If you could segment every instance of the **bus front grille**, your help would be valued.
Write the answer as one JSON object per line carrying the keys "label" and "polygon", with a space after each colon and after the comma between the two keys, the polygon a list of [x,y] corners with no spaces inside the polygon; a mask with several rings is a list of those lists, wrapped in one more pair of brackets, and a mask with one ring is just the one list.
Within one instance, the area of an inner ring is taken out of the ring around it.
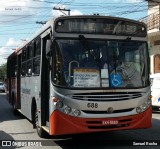
{"label": "bus front grille", "polygon": [[76,94],[72,95],[72,98],[78,100],[93,101],[101,102],[108,101],[119,101],[132,99],[139,98],[143,96],[141,92],[113,92],[115,93],[111,92],[100,92],[98,93],[86,93]]}
{"label": "bus front grille", "polygon": [[130,112],[135,108],[131,108],[127,109],[117,110],[113,111],[113,113],[108,113],[108,111],[95,111],[83,110],[84,113],[89,114],[108,114],[119,113]]}

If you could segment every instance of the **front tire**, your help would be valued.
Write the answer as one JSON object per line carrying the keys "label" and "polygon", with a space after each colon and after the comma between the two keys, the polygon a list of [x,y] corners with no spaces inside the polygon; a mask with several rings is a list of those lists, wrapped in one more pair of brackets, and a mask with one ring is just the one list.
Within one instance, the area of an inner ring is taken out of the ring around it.
{"label": "front tire", "polygon": [[37,108],[35,110],[34,116],[35,114],[34,126],[36,127],[37,133],[39,137],[44,138],[47,136],[47,133],[43,130],[41,126],[39,126],[39,120]]}

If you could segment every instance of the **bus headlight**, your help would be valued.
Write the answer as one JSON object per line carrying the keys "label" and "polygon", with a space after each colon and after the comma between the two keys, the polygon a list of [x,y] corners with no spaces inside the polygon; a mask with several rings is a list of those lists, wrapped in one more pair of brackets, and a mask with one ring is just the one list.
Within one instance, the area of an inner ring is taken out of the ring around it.
{"label": "bus headlight", "polygon": [[148,99],[148,100],[138,107],[136,108],[136,112],[139,113],[144,112],[151,104],[151,99]]}
{"label": "bus headlight", "polygon": [[141,113],[142,111],[141,107],[137,107],[136,110],[137,113]]}
{"label": "bus headlight", "polygon": [[147,102],[148,106],[150,106],[152,102],[151,103],[151,99],[147,99],[149,100]]}
{"label": "bus headlight", "polygon": [[76,116],[78,116],[82,113],[80,111],[76,109],[76,110],[73,111],[73,115]]}
{"label": "bus headlight", "polygon": [[81,111],[77,109],[72,109],[72,108],[61,101],[58,101],[56,104],[56,108],[60,111],[66,114],[69,114],[73,116],[80,116],[81,115]]}
{"label": "bus headlight", "polygon": [[56,103],[57,108],[62,108],[63,107],[63,103],[60,101]]}
{"label": "bus headlight", "polygon": [[67,105],[64,109],[64,113],[69,114],[71,112],[71,108],[68,106]]}
{"label": "bus headlight", "polygon": [[145,103],[143,103],[142,106],[143,111],[145,111],[147,108],[149,106]]}

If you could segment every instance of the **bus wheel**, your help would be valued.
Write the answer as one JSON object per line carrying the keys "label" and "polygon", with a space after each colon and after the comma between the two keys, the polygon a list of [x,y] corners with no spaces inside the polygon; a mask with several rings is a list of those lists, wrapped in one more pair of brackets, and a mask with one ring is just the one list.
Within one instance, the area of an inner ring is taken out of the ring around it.
{"label": "bus wheel", "polygon": [[43,130],[41,126],[39,126],[39,121],[37,108],[35,111],[35,124],[38,136],[42,138],[45,138],[46,136],[46,132]]}

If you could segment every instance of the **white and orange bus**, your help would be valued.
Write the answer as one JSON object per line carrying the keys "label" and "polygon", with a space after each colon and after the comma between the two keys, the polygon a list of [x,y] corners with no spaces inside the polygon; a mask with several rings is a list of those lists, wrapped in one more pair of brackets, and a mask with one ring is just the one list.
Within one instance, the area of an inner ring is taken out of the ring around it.
{"label": "white and orange bus", "polygon": [[33,122],[33,126],[37,128],[38,136],[43,137],[46,131],[51,135],[59,135],[98,132],[120,130],[138,129],[151,127],[152,109],[151,104],[149,72],[149,53],[147,43],[147,33],[145,24],[133,20],[115,17],[91,15],[83,15],[79,16],[62,16],[49,21],[23,46],[19,48],[8,57],[7,69],[8,83],[9,84],[8,91],[9,102],[13,105],[14,111],[19,111]]}

